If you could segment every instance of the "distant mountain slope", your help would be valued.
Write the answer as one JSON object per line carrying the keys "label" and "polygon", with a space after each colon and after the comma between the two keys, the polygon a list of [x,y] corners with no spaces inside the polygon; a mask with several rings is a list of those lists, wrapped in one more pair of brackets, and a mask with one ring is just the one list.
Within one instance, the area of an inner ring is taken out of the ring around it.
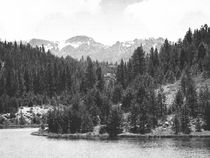
{"label": "distant mountain slope", "polygon": [[61,56],[65,57],[69,55],[75,58],[80,59],[83,55],[84,57],[89,56],[94,60],[105,61],[113,62],[120,61],[121,59],[125,60],[128,60],[131,56],[132,55],[134,50],[141,45],[142,45],[146,53],[148,53],[151,47],[156,47],[154,48],[160,49],[160,48],[164,41],[164,39],[162,38],[154,39],[156,38],[142,39],[136,39],[132,41],[128,41],[122,42],[117,41],[116,43],[111,46],[107,46],[98,42],[96,42],[93,38],[85,36],[76,36],[71,38],[64,41],[60,41],[54,42],[46,40],[38,39],[33,39],[29,41],[30,44],[35,47],[36,46],[40,46],[44,45],[45,49],[50,51],[54,54],[61,57]]}

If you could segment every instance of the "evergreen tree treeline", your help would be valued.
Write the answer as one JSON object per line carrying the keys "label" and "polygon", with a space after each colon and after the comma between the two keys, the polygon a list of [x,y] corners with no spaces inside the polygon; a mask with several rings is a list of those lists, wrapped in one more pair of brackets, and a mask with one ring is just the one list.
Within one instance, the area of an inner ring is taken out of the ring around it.
{"label": "evergreen tree treeline", "polygon": [[[107,63],[101,63],[94,61],[88,56],[86,60],[82,59],[78,61],[70,57],[62,58],[56,57],[42,47],[33,48],[28,44],[5,42],[0,42],[0,113],[14,113],[21,106],[29,106],[46,104],[50,104],[54,106],[53,110],[49,111],[48,118],[49,131],[57,133],[67,133],[86,132],[93,131],[94,127],[100,123],[107,125],[107,130],[111,136],[115,136],[120,132],[124,121],[128,122],[130,131],[136,133],[144,133],[149,132],[158,125],[158,120],[164,120],[169,113],[174,113],[174,129],[175,133],[181,132],[186,133],[190,133],[190,118],[198,118],[198,123],[201,115],[206,121],[205,129],[210,129],[209,108],[209,88],[201,89],[199,93],[196,90],[192,77],[202,73],[204,77],[209,77],[210,71],[210,29],[206,24],[199,29],[192,32],[190,28],[183,39],[175,43],[170,43],[167,38],[159,51],[155,48],[151,48],[150,53],[146,55],[142,46],[138,47],[134,52],[131,58],[126,62],[122,60],[120,63],[111,66]],[[181,87],[175,98],[174,104],[171,109],[167,109],[166,104],[166,99],[161,85],[169,83],[173,83],[181,78]],[[109,80],[103,76],[109,72]],[[126,120],[124,114],[128,114]]]}

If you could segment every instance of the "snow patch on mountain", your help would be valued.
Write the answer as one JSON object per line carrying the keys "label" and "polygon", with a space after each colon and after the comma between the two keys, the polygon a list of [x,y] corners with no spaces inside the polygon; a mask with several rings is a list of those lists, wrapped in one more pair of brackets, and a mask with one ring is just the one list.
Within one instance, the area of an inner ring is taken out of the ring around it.
{"label": "snow patch on mountain", "polygon": [[88,42],[75,42],[69,43],[72,47],[77,48],[81,46],[83,44],[91,45],[90,44],[89,40]]}
{"label": "snow patch on mountain", "polygon": [[127,42],[123,42],[122,45],[122,46],[127,48],[132,46],[133,44],[134,46],[134,41],[125,41]]}
{"label": "snow patch on mountain", "polygon": [[58,45],[58,49],[61,50],[65,47],[69,45],[70,44],[66,43],[66,41],[61,41],[57,43]]}
{"label": "snow patch on mountain", "polygon": [[44,44],[44,49],[47,51],[53,49],[54,49],[53,45],[49,44],[45,45]]}
{"label": "snow patch on mountain", "polygon": [[63,41],[54,42],[40,39],[33,39],[29,41],[30,44],[35,47],[36,46],[41,47],[43,44],[46,51],[49,50],[55,55],[61,57],[71,56],[71,57],[79,59],[83,56],[84,57],[90,56],[93,60],[103,61],[114,62],[118,62],[122,59],[126,61],[131,57],[133,53],[136,48],[142,45],[145,52],[149,54],[151,47],[158,48],[159,50],[165,39],[160,38],[156,39],[152,38],[146,39],[136,39],[132,41],[128,41],[122,42],[118,41],[114,44],[110,46],[105,45],[95,41],[93,38],[86,36],[76,36]]}
{"label": "snow patch on mountain", "polygon": [[154,50],[155,49],[157,48],[157,44],[155,43],[153,46]]}

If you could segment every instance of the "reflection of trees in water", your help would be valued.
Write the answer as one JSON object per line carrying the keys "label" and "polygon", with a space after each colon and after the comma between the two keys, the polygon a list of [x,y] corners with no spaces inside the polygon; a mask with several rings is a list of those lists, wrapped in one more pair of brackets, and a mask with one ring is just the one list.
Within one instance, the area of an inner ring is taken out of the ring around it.
{"label": "reflection of trees in water", "polygon": [[208,148],[209,150],[210,146],[210,138],[175,138],[177,139],[173,139],[174,145],[177,148],[182,149],[186,149],[186,148],[191,150],[192,149],[199,149]]}

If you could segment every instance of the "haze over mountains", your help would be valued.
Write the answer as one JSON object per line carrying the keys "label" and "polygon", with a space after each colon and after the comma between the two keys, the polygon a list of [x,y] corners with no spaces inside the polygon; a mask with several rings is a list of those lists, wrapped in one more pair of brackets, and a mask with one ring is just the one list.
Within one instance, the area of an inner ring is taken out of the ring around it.
{"label": "haze over mountains", "polygon": [[122,59],[126,61],[130,58],[133,53],[134,50],[141,45],[142,45],[146,53],[148,53],[152,47],[159,49],[160,49],[161,45],[163,44],[164,40],[163,38],[159,38],[155,39],[156,38],[142,39],[136,39],[132,41],[119,42],[119,41],[112,45],[111,46],[105,45],[94,40],[93,38],[85,36],[75,36],[63,41],[55,41],[57,42],[40,39],[31,39],[29,42],[33,47],[38,46],[44,46],[45,50],[49,50],[55,55],[61,57],[61,56],[65,57],[69,55],[73,57],[74,58],[79,59],[83,56],[84,57],[90,56],[93,60],[104,61],[114,62],[119,61]]}

